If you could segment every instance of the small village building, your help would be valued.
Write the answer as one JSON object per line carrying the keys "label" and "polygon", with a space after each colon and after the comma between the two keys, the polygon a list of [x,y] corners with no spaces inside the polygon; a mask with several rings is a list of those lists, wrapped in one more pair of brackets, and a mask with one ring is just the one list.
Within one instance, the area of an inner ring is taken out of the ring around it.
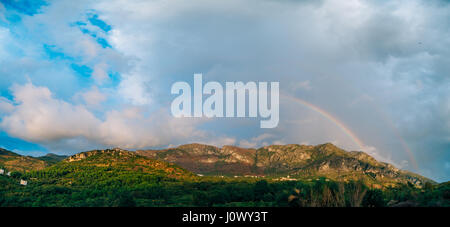
{"label": "small village building", "polygon": [[26,180],[22,180],[21,178],[20,183],[20,185],[22,185],[26,186],[27,185],[27,181]]}
{"label": "small village building", "polygon": [[2,174],[3,175],[5,171],[4,169],[0,169],[0,174]]}

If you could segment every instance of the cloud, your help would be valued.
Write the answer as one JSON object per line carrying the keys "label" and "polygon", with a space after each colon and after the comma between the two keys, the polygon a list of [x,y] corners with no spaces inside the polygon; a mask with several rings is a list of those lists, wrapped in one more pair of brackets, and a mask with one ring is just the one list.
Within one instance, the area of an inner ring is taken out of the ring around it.
{"label": "cloud", "polygon": [[94,66],[94,67],[92,75],[97,83],[100,84],[104,82],[105,80],[109,79],[108,72],[107,74],[108,67],[106,63],[99,63]]}
{"label": "cloud", "polygon": [[198,143],[212,145],[220,147],[227,145],[235,145],[236,143],[236,138],[225,136],[220,136],[220,137],[213,138],[215,137],[209,137],[208,139],[198,140],[192,140],[188,142],[190,143]]}
{"label": "cloud", "polygon": [[[239,146],[249,148],[257,148],[263,146],[269,145],[270,144],[266,141],[269,139],[274,138],[274,135],[268,134],[267,132],[256,137],[254,137],[249,140],[242,140],[239,142]],[[265,141],[267,142],[264,142]]]}
{"label": "cloud", "polygon": [[119,89],[118,91],[120,95],[121,95],[128,101],[134,105],[146,105],[151,103],[150,93],[148,87],[148,77],[143,76],[139,74],[134,73],[132,74],[126,74],[123,79],[119,85]]}
{"label": "cloud", "polygon": [[[45,87],[39,87],[29,83],[24,85],[16,85],[12,87],[15,105],[8,105],[8,114],[1,119],[0,127],[10,135],[28,141],[39,143],[50,148],[57,149],[76,149],[80,147],[93,147],[97,145],[111,147],[115,146],[132,149],[163,146],[173,143],[181,143],[187,140],[201,140],[213,142],[210,138],[212,134],[198,130],[196,126],[204,120],[196,119],[191,120],[173,118],[168,111],[162,109],[146,117],[142,108],[134,107],[110,111],[105,114],[105,119],[101,120],[92,113],[83,105],[76,105],[54,98],[50,90]],[[86,95],[86,97],[99,95],[95,89]],[[234,141],[226,138],[215,143],[226,143]]]}
{"label": "cloud", "polygon": [[[33,105],[28,97],[24,102],[1,102],[6,114],[2,121],[8,132],[16,132],[15,136],[59,149],[65,147],[112,146],[119,143],[128,147],[149,145],[162,146],[186,142],[237,143],[247,147],[266,143],[300,143],[307,140],[309,144],[334,142],[348,150],[363,149],[393,163],[412,163],[412,158],[417,158],[420,172],[441,180],[450,178],[443,167],[450,157],[447,151],[450,147],[450,76],[450,32],[449,28],[450,6],[445,1],[399,0],[386,2],[365,0],[281,1],[262,0],[194,1],[62,1],[50,2],[33,15],[21,15],[21,22],[0,23],[0,85],[2,97],[19,99],[7,90],[13,83],[26,84],[29,76],[37,93],[45,93],[42,87],[52,91],[50,97],[40,96]],[[191,119],[175,120],[162,109],[171,105],[170,86],[175,81],[192,81],[192,73],[203,73],[205,81],[279,81],[281,93],[303,99],[320,108],[336,119],[363,142],[362,148],[339,126],[319,113],[297,103],[281,100],[279,127],[269,131],[259,129],[257,119],[213,119],[197,122]],[[63,121],[58,115],[63,113],[71,116],[78,115],[91,120],[93,125],[76,125],[68,119]],[[50,127],[49,132],[33,133],[34,126]],[[72,65],[83,66],[87,73],[74,71]],[[49,125],[48,116],[55,116],[56,126]],[[29,114],[31,106],[38,109],[36,117]],[[76,94],[85,95],[75,99],[77,105],[70,102]],[[188,133],[175,131],[179,125]],[[261,139],[257,137],[267,134],[274,136]],[[412,164],[404,167],[414,171]],[[44,45],[50,46],[50,51],[45,51]],[[70,133],[68,125],[75,128]]]}
{"label": "cloud", "polygon": [[[11,42],[10,33],[8,29],[0,27],[0,40],[2,43]],[[3,60],[8,56],[8,52],[6,50],[6,46],[2,45],[0,45],[0,59]]]}
{"label": "cloud", "polygon": [[89,106],[93,107],[98,106],[107,99],[107,95],[99,91],[98,87],[94,86],[90,89],[90,90],[76,94],[75,97],[76,98],[80,97],[88,107]]}
{"label": "cloud", "polygon": [[312,88],[311,84],[309,80],[304,80],[306,81],[303,81],[291,84],[291,86],[293,90],[302,89],[307,90],[311,90]]}
{"label": "cloud", "polygon": [[9,100],[3,97],[0,97],[0,115],[3,114],[7,114],[13,111],[14,110],[14,106],[13,105]]}
{"label": "cloud", "polygon": [[[306,100],[330,113],[358,136],[366,147],[377,147],[370,151],[380,159],[398,163],[412,158],[401,142],[406,140],[415,156],[440,156],[444,161],[449,156],[418,145],[419,138],[432,138],[448,144],[448,126],[437,122],[448,122],[448,115],[443,114],[444,99],[449,96],[448,61],[450,54],[447,47],[449,42],[448,23],[441,23],[448,20],[450,13],[449,5],[438,1],[401,1],[387,2],[354,0],[342,2],[328,0],[319,2],[305,1],[290,2],[260,1],[228,1],[224,3],[213,3],[202,1],[186,3],[179,1],[165,2],[161,1],[124,3],[119,1],[98,4],[105,18],[115,25],[112,40],[124,53],[135,54],[145,66],[162,91],[162,98],[172,81],[185,80],[195,72],[203,72],[205,79],[224,81],[280,81],[280,90],[292,89],[291,94]],[[281,107],[280,126],[275,130],[277,135],[266,142],[274,142],[281,139],[289,143],[308,141],[313,144],[334,141],[348,150],[363,150],[337,126],[320,115],[295,104],[284,102]],[[266,132],[256,129],[255,124],[228,124],[217,122],[215,126],[245,139],[238,140],[242,145],[253,146],[257,143],[251,139]],[[233,128],[249,127],[253,129],[239,132]],[[434,161],[421,164],[426,167],[433,166]],[[422,85],[418,90],[417,81]]]}
{"label": "cloud", "polygon": [[3,4],[1,2],[0,4],[0,22],[2,22],[6,21],[5,14],[6,10]]}
{"label": "cloud", "polygon": [[98,119],[85,108],[82,106],[75,106],[63,101],[58,100],[53,98],[50,90],[44,87],[37,87],[30,83],[22,86],[16,84],[12,89],[14,98],[14,102],[18,104],[11,113],[3,118],[0,124],[1,128],[6,131],[12,136],[34,142],[45,142],[67,138],[81,136],[91,136],[95,134],[95,126],[99,124]]}

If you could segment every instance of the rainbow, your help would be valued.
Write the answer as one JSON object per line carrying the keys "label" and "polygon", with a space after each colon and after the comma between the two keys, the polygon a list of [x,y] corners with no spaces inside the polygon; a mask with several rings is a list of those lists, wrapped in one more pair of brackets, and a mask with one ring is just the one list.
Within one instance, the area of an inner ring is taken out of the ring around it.
{"label": "rainbow", "polygon": [[[281,97],[302,105],[310,109],[324,117],[336,125],[362,150],[365,150],[366,146],[358,136],[353,132],[342,122],[336,117],[324,110],[319,107],[299,98],[283,94],[280,94]],[[418,169],[417,164],[411,151],[404,140],[400,136],[393,126],[394,133],[399,140],[403,149],[404,149],[413,165],[416,170]],[[391,125],[392,127],[392,122]]]}
{"label": "rainbow", "polygon": [[329,113],[319,107],[299,98],[290,96],[284,94],[280,94],[281,97],[288,99],[296,103],[298,103],[318,113],[339,127],[360,149],[363,150],[365,147],[364,143],[357,137],[355,133],[354,133],[343,123],[336,117],[335,117]]}
{"label": "rainbow", "polygon": [[409,147],[407,143],[400,134],[397,128],[389,116],[388,116],[383,112],[379,111],[379,108],[375,108],[375,109],[379,115],[383,117],[385,121],[386,121],[396,137],[399,141],[401,146],[408,156],[410,161],[411,161],[413,168],[417,171],[419,170],[418,165],[413,153]]}

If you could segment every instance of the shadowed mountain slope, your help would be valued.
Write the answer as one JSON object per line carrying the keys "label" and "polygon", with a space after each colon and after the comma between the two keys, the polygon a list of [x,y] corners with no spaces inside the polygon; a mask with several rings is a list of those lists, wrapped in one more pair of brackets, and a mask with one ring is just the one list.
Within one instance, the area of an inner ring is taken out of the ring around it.
{"label": "shadowed mountain slope", "polygon": [[277,177],[286,176],[298,178],[305,178],[326,177],[331,179],[347,181],[352,180],[364,180],[369,183],[387,186],[398,183],[409,183],[420,186],[426,182],[435,182],[422,176],[398,169],[391,164],[380,162],[364,152],[353,151],[349,152],[339,148],[330,143],[325,143],[317,146],[292,144],[288,145],[271,145],[256,149],[248,149],[231,146],[218,147],[200,144],[189,144],[162,150],[142,150],[136,151],[137,154],[177,164],[191,171],[199,174],[218,175],[261,175]]}

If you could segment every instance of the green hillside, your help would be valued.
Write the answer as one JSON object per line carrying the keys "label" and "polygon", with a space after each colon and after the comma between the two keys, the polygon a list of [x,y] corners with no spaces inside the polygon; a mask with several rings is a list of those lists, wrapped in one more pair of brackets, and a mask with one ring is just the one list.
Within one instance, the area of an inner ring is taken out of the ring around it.
{"label": "green hillside", "polygon": [[[10,176],[0,175],[0,206],[18,206],[22,207],[41,206],[64,206],[68,207],[89,206],[237,206],[252,206],[334,207],[349,206],[354,207],[365,206],[369,207],[378,206],[450,206],[450,183],[438,184],[425,183],[423,187],[419,187],[411,183],[399,183],[394,187],[386,187],[382,189],[376,189],[363,180],[356,180],[341,181],[319,176],[315,179],[294,179],[284,180],[274,177],[253,177],[199,176],[174,164],[141,156],[136,153],[118,149],[97,150],[76,154],[44,169],[25,172],[15,172]],[[27,180],[27,185],[18,184],[22,180]]]}
{"label": "green hillside", "polygon": [[57,163],[68,157],[68,156],[63,155],[59,155],[50,153],[43,156],[37,157],[37,159],[44,161],[50,165],[56,164]]}
{"label": "green hillside", "polygon": [[3,149],[0,148],[0,168],[5,168],[10,171],[21,171],[21,172],[25,171],[38,170],[43,169],[50,165],[46,161],[38,159],[33,157],[27,156],[23,156],[7,150]]}

